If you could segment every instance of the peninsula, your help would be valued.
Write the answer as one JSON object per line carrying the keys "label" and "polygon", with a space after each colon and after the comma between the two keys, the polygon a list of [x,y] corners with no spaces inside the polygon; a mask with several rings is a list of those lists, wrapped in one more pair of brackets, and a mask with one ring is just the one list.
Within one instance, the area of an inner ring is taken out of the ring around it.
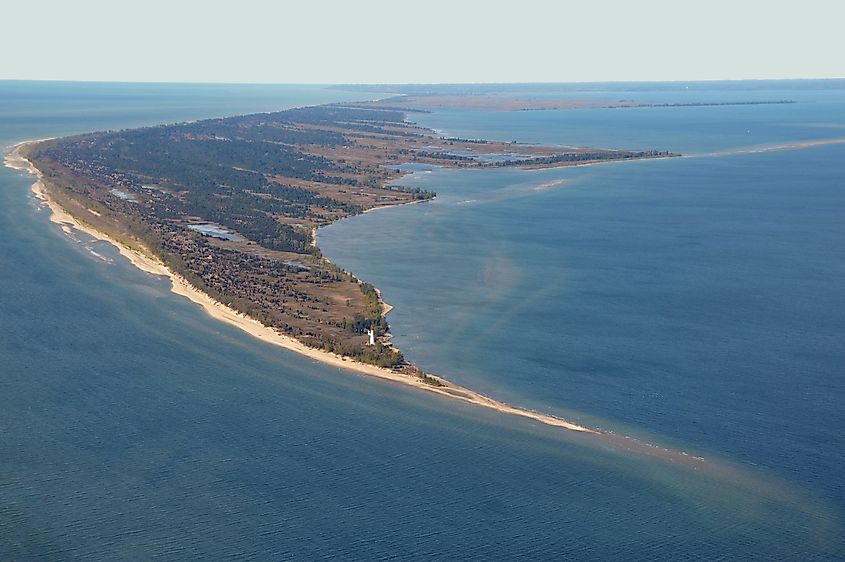
{"label": "peninsula", "polygon": [[424,372],[407,361],[391,343],[386,313],[390,310],[375,287],[325,259],[316,244],[315,229],[341,218],[390,205],[426,202],[436,194],[396,184],[406,163],[456,167],[552,167],[678,155],[656,150],[636,151],[540,146],[472,139],[443,138],[408,121],[406,111],[374,103],[325,105],[285,111],[119,131],[108,131],[20,144],[7,158],[7,166],[31,170],[38,178],[33,190],[52,207],[55,221],[113,242],[134,264],[151,273],[170,276],[176,291],[203,306],[212,316],[235,325],[260,338],[336,366],[416,386],[459,399],[579,431],[593,431],[561,419],[509,406]]}

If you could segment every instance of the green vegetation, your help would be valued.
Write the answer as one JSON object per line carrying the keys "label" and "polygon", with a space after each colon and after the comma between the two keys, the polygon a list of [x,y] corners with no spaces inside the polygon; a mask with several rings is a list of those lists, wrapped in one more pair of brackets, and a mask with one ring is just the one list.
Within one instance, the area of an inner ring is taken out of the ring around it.
{"label": "green vegetation", "polygon": [[502,160],[488,165],[498,167],[508,167],[516,165],[529,166],[546,166],[564,163],[576,163],[651,158],[670,157],[675,155],[667,151],[649,150],[651,151],[589,151],[569,152],[550,156],[516,160]]}
{"label": "green vegetation", "polygon": [[[445,141],[405,121],[405,111],[370,103],[325,105],[279,112],[82,135],[42,142],[29,149],[28,158],[43,172],[45,184],[54,198],[74,216],[128,245],[158,256],[169,268],[218,301],[308,345],[368,363],[393,368],[437,386],[440,382],[405,362],[401,352],[388,345],[388,326],[377,289],[323,259],[311,236],[315,228],[370,208],[433,199],[434,192],[388,183],[403,175],[394,166],[413,161],[448,166],[485,167],[472,153],[481,144],[486,153],[520,154],[520,160],[497,162],[495,166],[553,165],[558,163],[653,157],[667,153],[581,150],[561,154],[557,149],[463,139],[446,139],[449,150],[437,148]],[[214,227],[206,234],[195,231],[197,224]],[[368,330],[374,330],[375,345],[369,345]]]}
{"label": "green vegetation", "polygon": [[418,187],[414,187],[395,185],[386,185],[383,189],[409,194],[413,196],[414,200],[424,201],[432,199],[437,196],[435,192],[424,190]]}

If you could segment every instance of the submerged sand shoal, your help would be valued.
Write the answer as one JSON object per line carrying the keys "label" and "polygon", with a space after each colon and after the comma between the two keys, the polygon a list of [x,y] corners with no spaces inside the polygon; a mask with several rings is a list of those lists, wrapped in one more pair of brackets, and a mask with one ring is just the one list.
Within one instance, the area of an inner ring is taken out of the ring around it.
{"label": "submerged sand shoal", "polygon": [[254,320],[215,300],[189,283],[181,276],[167,268],[164,263],[154,256],[128,247],[100,231],[93,228],[72,216],[49,196],[42,181],[41,172],[19,152],[22,147],[40,141],[25,141],[14,146],[5,159],[5,165],[11,169],[26,171],[38,179],[32,186],[33,194],[51,210],[50,220],[59,225],[67,232],[72,228],[85,233],[97,239],[109,242],[136,267],[150,274],[170,278],[172,292],[187,298],[202,307],[211,317],[234,326],[263,341],[303,355],[325,364],[345,370],[411,386],[419,389],[505,413],[535,420],[545,424],[579,432],[598,434],[601,432],[553,416],[511,406],[450,382],[440,377],[435,377],[443,386],[428,384],[415,377],[396,373],[389,369],[360,362],[331,353],[310,347],[291,337],[280,333]]}

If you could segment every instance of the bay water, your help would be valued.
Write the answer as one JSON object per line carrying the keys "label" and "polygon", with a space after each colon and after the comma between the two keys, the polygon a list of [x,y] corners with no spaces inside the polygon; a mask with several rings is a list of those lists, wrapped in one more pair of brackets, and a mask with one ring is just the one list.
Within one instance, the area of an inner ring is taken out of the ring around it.
{"label": "bay water", "polygon": [[[421,367],[511,403],[564,416],[625,436],[702,456],[718,470],[696,470],[582,436],[327,367],[261,342],[206,316],[197,306],[169,292],[167,281],[137,271],[108,244],[62,233],[28,191],[33,178],[8,169],[0,174],[0,560],[248,558],[252,559],[734,559],[835,559],[842,556],[843,354],[843,145],[728,155],[719,154],[834,137],[845,122],[841,92],[808,84],[798,104],[503,113],[451,112],[413,117],[448,134],[569,144],[670,149],[697,157],[541,171],[420,171],[400,181],[438,191],[435,202],[369,213],[322,229],[319,244],[330,258],[380,287],[396,309],[389,316],[398,345]],[[0,145],[28,139],[362,98],[361,92],[305,86],[213,86],[0,82]],[[665,89],[611,94],[675,99]]]}

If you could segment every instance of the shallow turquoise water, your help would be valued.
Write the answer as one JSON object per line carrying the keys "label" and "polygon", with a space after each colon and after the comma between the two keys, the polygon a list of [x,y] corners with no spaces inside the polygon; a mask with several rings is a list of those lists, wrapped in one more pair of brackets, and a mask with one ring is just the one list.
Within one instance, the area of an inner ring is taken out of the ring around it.
{"label": "shallow turquoise water", "polygon": [[[640,559],[829,559],[841,554],[841,489],[836,488],[842,380],[825,368],[842,358],[827,338],[840,334],[838,288],[826,281],[842,254],[834,242],[808,253],[806,244],[837,238],[838,181],[807,181],[806,197],[788,197],[787,157],[810,180],[835,164],[837,147],[762,156],[782,163],[777,198],[758,191],[773,178],[759,178],[755,203],[770,220],[748,224],[742,202],[713,211],[738,213],[722,236],[737,274],[745,282],[774,261],[789,258],[789,283],[761,283],[762,299],[783,296],[801,330],[771,333],[777,349],[760,342],[756,323],[728,334],[746,339],[714,355],[710,339],[744,294],[724,303],[718,292],[693,307],[688,299],[703,276],[725,249],[709,249],[711,229],[681,229],[720,193],[671,191],[665,180],[711,171],[732,198],[748,187],[734,171],[700,161],[654,162],[536,173],[523,183],[519,172],[469,176],[440,171],[408,181],[435,186],[442,195],[432,204],[375,213],[328,228],[320,237],[332,257],[382,287],[398,309],[391,316],[398,339],[422,365],[505,399],[706,453],[722,474],[705,474],[618,450],[594,440],[325,367],[253,340],[235,329],[209,320],[198,307],[169,293],[166,282],[135,270],[107,244],[63,236],[27,192],[31,179],[5,169],[0,172],[0,488],[0,559],[292,558],[297,559],[549,558]],[[26,138],[197,117],[206,112],[239,113],[266,102],[267,109],[358,94],[277,88],[255,99],[254,90],[233,88],[223,95],[187,85],[179,92],[147,86],[26,84],[51,102],[36,108],[18,95],[22,84],[0,83],[2,144]],[[707,362],[742,367],[737,355],[780,365],[777,352],[800,355],[801,378],[779,370],[764,380],[756,368],[738,369],[732,379],[720,368],[691,363],[679,301],[707,317],[697,328]],[[661,280],[644,260],[684,242],[701,252],[672,267]],[[800,407],[817,428],[777,436],[769,431],[793,423]],[[729,242],[745,224],[762,239],[763,252]],[[771,255],[779,224],[799,240]],[[534,184],[572,176],[576,182],[535,193]],[[663,339],[680,337],[678,350],[665,343],[646,354],[639,345]],[[782,306],[760,320],[783,329]],[[340,242],[367,231],[369,248]],[[656,294],[647,307],[635,289],[650,285]],[[654,303],[666,322],[654,325]],[[791,300],[811,288],[813,299]]]}

